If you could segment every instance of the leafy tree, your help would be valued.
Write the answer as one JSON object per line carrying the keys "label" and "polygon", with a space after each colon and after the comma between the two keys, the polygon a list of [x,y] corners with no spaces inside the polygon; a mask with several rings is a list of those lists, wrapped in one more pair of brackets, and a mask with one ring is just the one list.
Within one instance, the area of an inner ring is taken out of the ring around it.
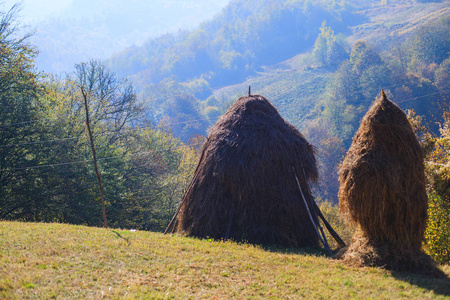
{"label": "leafy tree", "polygon": [[[141,109],[137,103],[136,96],[131,85],[125,81],[120,80],[99,61],[92,60],[87,63],[83,63],[75,66],[75,79],[67,78],[65,86],[66,90],[61,92],[68,94],[71,103],[63,113],[70,114],[75,111],[76,122],[65,125],[70,127],[74,126],[79,128],[79,124],[83,124],[85,114],[84,103],[84,95],[88,103],[91,127],[94,134],[96,151],[99,157],[110,157],[117,158],[128,153],[127,144],[122,142],[126,139],[126,131],[140,114]],[[108,206],[114,211],[117,200],[116,192],[124,188],[119,179],[125,163],[119,159],[113,159],[102,163],[105,196]],[[99,210],[92,208],[98,198],[95,187],[96,183],[93,174],[92,166],[82,166],[89,175],[91,181],[86,183],[90,188],[84,190],[90,193],[82,192],[83,201],[77,200],[78,204],[87,202],[93,205],[84,205],[89,208],[89,213],[84,208],[73,213],[80,214],[90,224],[96,222],[96,218],[86,218],[91,212]],[[88,138],[84,138],[84,156],[87,161],[92,160],[90,151],[86,151]]]}
{"label": "leafy tree", "polygon": [[34,59],[37,51],[28,43],[29,34],[19,38],[17,25],[15,18],[20,6],[15,5],[7,12],[0,12],[0,219],[12,216],[22,216],[33,210],[33,203],[29,200],[36,192],[34,186],[33,174],[24,172],[20,168],[37,163],[40,154],[35,152],[36,146],[30,143],[27,147],[20,147],[16,145],[34,141],[39,135],[35,125],[37,104],[37,99],[43,88],[38,82],[38,75],[34,68]]}
{"label": "leafy tree", "polygon": [[[84,127],[84,110],[80,86],[82,84],[89,93],[89,103],[92,110],[92,122],[100,157],[116,157],[128,153],[124,138],[124,130],[130,126],[132,120],[138,116],[140,109],[136,102],[136,97],[130,85],[125,85],[98,62],[93,61],[76,67],[78,83],[69,77],[62,81],[50,79],[45,83],[41,93],[31,94],[30,90],[18,85],[11,103],[20,104],[20,111],[33,117],[32,126],[14,126],[6,132],[15,139],[9,142],[15,145],[6,145],[0,150],[6,149],[16,156],[15,160],[7,159],[9,166],[13,172],[2,172],[10,185],[2,185],[2,189],[5,193],[1,207],[1,218],[41,221],[57,221],[81,224],[97,225],[100,214],[95,178],[92,167],[89,163],[92,159],[89,150]],[[105,174],[104,179],[109,188],[113,186],[119,190],[120,182],[115,176],[108,174],[120,174],[119,169],[124,168],[119,159],[104,164]],[[28,73],[25,78],[33,81],[27,84],[36,90],[34,73]],[[109,205],[114,204],[114,189],[110,189],[110,197]],[[27,66],[22,63],[21,70],[28,71]],[[27,127],[27,134],[21,134],[18,130],[24,132]],[[18,58],[28,58],[23,55]]]}
{"label": "leafy tree", "polygon": [[426,232],[426,248],[428,253],[437,261],[444,264],[450,263],[450,165],[450,113],[446,110],[443,115],[443,123],[440,124],[439,135],[435,135],[429,132],[429,129],[422,125],[422,118],[413,111],[409,111],[408,117],[420,140],[423,149],[426,155],[425,162],[426,173],[429,185],[427,189],[429,201],[428,216],[429,217]]}
{"label": "leafy tree", "polygon": [[378,65],[382,64],[381,58],[378,53],[374,50],[364,41],[357,41],[353,46],[350,55],[350,62],[355,72],[359,75],[372,65]]}
{"label": "leafy tree", "polygon": [[10,202],[1,200],[1,218],[40,221],[54,221],[98,226],[101,222],[101,210],[98,200],[99,196],[87,137],[85,132],[83,100],[80,88],[82,86],[88,91],[95,142],[101,168],[109,226],[155,230],[163,230],[177,206],[190,179],[197,155],[195,151],[184,145],[169,132],[151,128],[141,121],[142,129],[133,124],[140,115],[140,107],[130,85],[118,79],[99,62],[93,61],[77,66],[74,76],[59,80],[49,78],[44,84],[44,92],[35,99],[36,103],[35,117],[40,121],[33,123],[35,130],[33,138],[44,141],[27,153],[36,158],[27,164],[42,165],[42,168],[34,168],[21,171],[26,175],[21,182],[14,182],[15,190],[7,190]]}
{"label": "leafy tree", "polygon": [[381,64],[376,64],[366,68],[361,74],[359,79],[360,85],[359,87],[363,95],[367,102],[371,103],[374,98],[380,93],[381,89],[384,89],[392,84],[391,72],[385,65]]}
{"label": "leafy tree", "polygon": [[346,101],[341,98],[328,98],[324,103],[322,115],[327,122],[330,126],[330,130],[333,135],[345,140],[349,140],[351,136],[354,129],[354,123],[356,109],[351,105],[346,104]]}
{"label": "leafy tree", "polygon": [[359,87],[359,77],[354,70],[352,64],[347,60],[340,65],[338,69],[333,75],[332,79],[327,82],[326,97],[335,99],[340,98],[344,100],[348,104],[356,106],[362,101],[364,96],[362,92]]}
{"label": "leafy tree", "polygon": [[330,128],[331,126],[321,120],[317,120],[316,122],[312,122],[307,128],[304,133],[310,143],[311,143],[316,147],[319,167],[319,183],[314,192],[316,196],[322,199],[326,199],[336,204],[337,202],[337,196],[339,187],[338,172],[339,164],[346,151],[343,146],[343,140],[339,138],[331,132]]}
{"label": "leafy tree", "polygon": [[333,30],[329,27],[326,26],[326,21],[324,21],[320,29],[320,33],[314,44],[313,55],[318,62],[322,65],[338,65],[342,60],[346,59],[348,55],[345,49],[345,43],[342,37],[336,37]]}
{"label": "leafy tree", "polygon": [[[83,87],[89,96],[88,99],[91,108],[93,125],[100,125],[100,123],[106,124],[109,130],[117,134],[123,129],[125,125],[129,124],[138,117],[141,112],[141,108],[137,103],[137,98],[132,86],[127,80],[119,80],[102,62],[95,60],[90,60],[89,62],[79,64],[75,66],[75,79],[79,87]],[[118,137],[114,136],[111,141]]]}
{"label": "leafy tree", "polygon": [[440,64],[449,57],[450,41],[450,36],[449,32],[450,24],[450,16],[444,16],[420,27],[416,30],[410,39],[406,42],[406,46],[408,47],[411,59],[409,65],[410,69],[417,70],[417,66],[423,63],[428,64],[433,63]]}
{"label": "leafy tree", "polygon": [[327,84],[325,98],[320,102],[323,108],[322,115],[332,126],[333,133],[347,142],[359,124],[355,124],[373,101],[381,89],[392,84],[391,72],[385,64],[378,53],[364,41],[358,41],[353,46],[350,54],[350,58],[342,63],[331,79]]}
{"label": "leafy tree", "polygon": [[113,208],[117,211],[113,216],[112,222],[121,227],[160,231],[164,230],[174,213],[189,183],[198,156],[193,149],[183,145],[169,132],[159,129],[144,128],[133,134],[127,142],[131,145],[132,153],[128,156],[124,157],[125,167],[121,176],[123,186],[127,188],[121,190],[118,200]]}
{"label": "leafy tree", "polygon": [[450,95],[450,57],[443,61],[441,65],[436,69],[434,77],[435,79],[435,84],[439,91],[449,99]]}

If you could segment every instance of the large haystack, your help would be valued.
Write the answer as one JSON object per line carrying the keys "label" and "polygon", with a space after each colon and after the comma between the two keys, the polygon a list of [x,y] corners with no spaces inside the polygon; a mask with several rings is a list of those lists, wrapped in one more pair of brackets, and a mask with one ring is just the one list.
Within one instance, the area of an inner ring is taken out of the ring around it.
{"label": "large haystack", "polygon": [[184,233],[191,236],[208,237],[219,239],[224,238],[261,244],[276,244],[289,247],[312,246],[318,245],[318,238],[306,208],[295,175],[299,179],[302,191],[307,201],[313,201],[308,182],[316,180],[318,175],[313,147],[306,140],[293,126],[284,121],[274,106],[262,96],[253,95],[239,98],[218,121],[211,130],[210,134],[202,149],[202,154],[192,181],[183,199],[174,223],[170,230]]}
{"label": "large haystack", "polygon": [[421,269],[431,267],[431,260],[421,252],[427,218],[427,200],[422,149],[404,112],[387,98],[383,91],[381,98],[377,99],[364,117],[351,146],[340,168],[339,175],[340,184],[339,195],[340,209],[349,216],[351,220],[359,225],[359,230],[353,239],[352,243],[343,255],[344,260],[363,265],[377,265],[392,269]]}

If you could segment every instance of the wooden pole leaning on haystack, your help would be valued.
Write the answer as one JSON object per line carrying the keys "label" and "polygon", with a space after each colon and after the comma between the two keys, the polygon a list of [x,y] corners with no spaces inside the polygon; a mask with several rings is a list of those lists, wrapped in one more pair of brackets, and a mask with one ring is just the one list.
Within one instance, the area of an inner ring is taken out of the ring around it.
{"label": "wooden pole leaning on haystack", "polygon": [[164,234],[170,233],[174,233],[176,229],[177,223],[177,218],[183,203],[185,196],[191,187],[197,174],[195,173],[193,174],[195,174],[193,179],[188,187],[188,188],[185,193],[182,200],[178,206],[176,211],[174,215],[168,225],[164,232]]}
{"label": "wooden pole leaning on haystack", "polygon": [[347,247],[345,243],[335,230],[332,227],[326,219],[320,210],[320,209],[314,200],[313,203],[315,211],[320,218],[323,222],[325,226],[329,232],[336,241],[341,248]]}
{"label": "wooden pole leaning on haystack", "polygon": [[405,114],[399,107],[387,99],[386,94],[382,90],[381,97],[377,99],[365,115],[342,164],[339,171],[339,209],[360,227],[348,248],[338,255],[343,260],[357,265],[382,266],[389,269],[414,271],[435,269],[433,261],[421,251],[427,219],[427,197],[425,188],[424,159],[421,147]]}
{"label": "wooden pole leaning on haystack", "polygon": [[164,232],[164,234],[173,233],[174,229],[176,226],[176,219],[179,213],[181,206],[182,201],[178,206],[176,211],[174,215],[170,221],[167,227]]}
{"label": "wooden pole leaning on haystack", "polygon": [[332,227],[326,219],[320,210],[320,209],[314,199],[310,199],[310,201],[306,201],[300,184],[294,168],[293,167],[294,174],[301,194],[303,198],[306,206],[308,204],[308,211],[312,211],[312,215],[313,217],[312,222],[314,222],[314,226],[319,228],[323,238],[318,234],[325,248],[330,254],[331,252],[326,237],[322,228],[320,225],[319,217],[321,219],[328,231],[338,244],[340,248],[347,247],[345,243],[339,235]]}
{"label": "wooden pole leaning on haystack", "polygon": [[[186,196],[192,187],[192,186],[195,182],[198,175],[198,169],[199,165],[198,164],[194,172],[194,176],[185,192],[181,201],[175,213],[164,232],[164,234],[170,233],[174,233],[176,229],[177,222],[177,218],[181,208]],[[203,150],[200,158],[201,161],[203,158],[204,152]]]}
{"label": "wooden pole leaning on haystack", "polygon": [[[313,205],[310,209],[311,204],[306,199],[302,190],[300,183],[296,174],[295,173],[295,169],[293,168],[295,178],[300,192],[306,208],[308,212],[309,217],[319,239],[329,254],[330,253],[331,253],[326,237],[318,219],[316,211],[314,206]],[[320,229],[320,233],[319,234],[318,228]]]}

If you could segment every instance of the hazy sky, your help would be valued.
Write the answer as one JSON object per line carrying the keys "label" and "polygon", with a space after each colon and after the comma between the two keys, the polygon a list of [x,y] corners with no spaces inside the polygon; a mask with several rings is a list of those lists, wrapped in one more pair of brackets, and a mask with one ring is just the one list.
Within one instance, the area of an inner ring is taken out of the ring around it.
{"label": "hazy sky", "polygon": [[[27,23],[36,24],[38,21],[46,19],[53,16],[62,14],[66,10],[67,10],[73,1],[74,0],[26,0],[21,2],[23,2],[21,15],[23,20]],[[12,7],[16,3],[21,1],[11,0],[3,0],[3,7],[8,8]]]}
{"label": "hazy sky", "polygon": [[[157,17],[165,17],[170,18],[170,14],[173,13],[177,14],[184,11],[186,18],[190,18],[194,22],[200,22],[207,18],[212,16],[227,4],[230,0],[200,0],[196,1],[192,0],[0,0],[6,10],[16,3],[21,2],[22,4],[21,19],[28,24],[34,24],[53,18],[66,17],[73,18],[90,17],[103,14],[121,9],[143,13],[148,13],[150,17],[156,17],[152,12],[165,12]],[[195,20],[192,15],[192,10],[205,17]],[[132,14],[124,17],[126,17],[125,21],[134,19],[136,16]]]}
{"label": "hazy sky", "polygon": [[[36,60],[38,68],[47,72],[70,72],[75,64],[93,58],[106,59],[130,46],[142,44],[150,38],[169,32],[174,32],[180,29],[194,29],[202,22],[208,20],[218,13],[227,5],[230,0],[22,0],[22,8],[18,16],[22,23],[37,31],[31,42],[36,46],[40,53]],[[6,10],[19,1],[14,0],[0,0],[2,12]]]}

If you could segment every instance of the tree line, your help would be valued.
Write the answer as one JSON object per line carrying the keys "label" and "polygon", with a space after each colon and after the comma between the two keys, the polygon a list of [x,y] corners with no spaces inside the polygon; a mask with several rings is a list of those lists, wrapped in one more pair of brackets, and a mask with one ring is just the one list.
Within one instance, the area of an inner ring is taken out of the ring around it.
{"label": "tree line", "polygon": [[11,10],[0,14],[0,59],[0,219],[30,221],[60,222],[98,226],[102,225],[100,201],[86,126],[85,96],[89,109],[89,116],[103,183],[108,224],[113,227],[119,227],[152,230],[162,230],[173,213],[188,181],[196,160],[196,148],[183,143],[165,128],[155,126],[144,118],[142,106],[138,102],[133,87],[128,81],[120,79],[101,62],[94,60],[76,65],[73,73],[60,78],[37,72],[33,63],[38,51],[28,42],[29,35],[19,36],[15,21],[18,6],[14,6]]}
{"label": "tree line", "polygon": [[445,122],[441,112],[449,109],[450,87],[448,83],[450,56],[450,40],[449,36],[450,16],[444,16],[420,27],[412,34],[405,38],[393,37],[391,47],[385,51],[380,51],[376,45],[363,41],[356,41],[350,49],[342,41],[342,37],[336,36],[331,28],[324,23],[309,59],[320,65],[334,60],[337,67],[331,78],[326,85],[325,92],[317,103],[313,111],[313,121],[307,126],[305,133],[319,149],[322,160],[322,184],[319,193],[321,197],[331,200],[336,199],[338,187],[337,170],[340,161],[349,145],[362,117],[383,88],[390,99],[394,100],[401,107],[423,117],[424,122],[432,133],[439,134],[439,124]]}

